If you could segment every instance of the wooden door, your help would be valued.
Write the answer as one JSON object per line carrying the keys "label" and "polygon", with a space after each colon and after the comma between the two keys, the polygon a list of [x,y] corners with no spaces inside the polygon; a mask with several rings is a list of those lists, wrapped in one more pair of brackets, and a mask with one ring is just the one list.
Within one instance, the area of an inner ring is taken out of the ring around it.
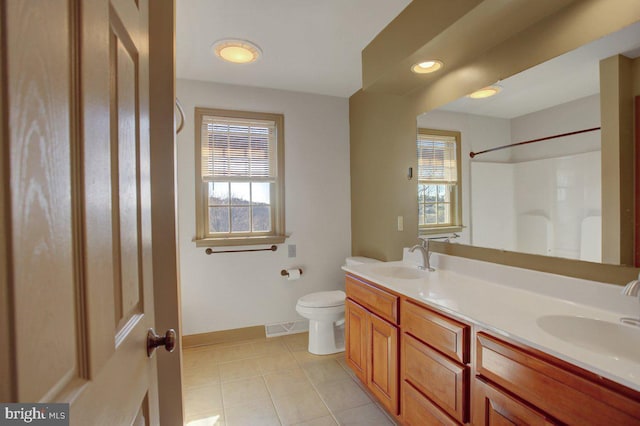
{"label": "wooden door", "polygon": [[366,324],[368,312],[364,308],[347,298],[345,308],[345,319],[346,323],[345,330],[345,357],[348,364],[363,383],[366,383],[367,353],[366,355],[367,341],[367,329]]}
{"label": "wooden door", "polygon": [[367,334],[369,339],[367,353],[367,385],[373,393],[387,409],[391,414],[398,414],[398,373],[398,349],[398,328],[386,321],[369,312],[367,320]]}
{"label": "wooden door", "polygon": [[146,332],[154,324],[149,172],[148,0],[8,0],[1,2],[2,120],[3,141],[0,154],[2,186],[0,216],[2,270],[0,280],[1,308],[0,331],[10,339],[0,351],[0,376],[10,378],[0,383],[0,397],[5,401],[30,402],[69,402],[71,425],[158,424],[156,361],[146,355]]}

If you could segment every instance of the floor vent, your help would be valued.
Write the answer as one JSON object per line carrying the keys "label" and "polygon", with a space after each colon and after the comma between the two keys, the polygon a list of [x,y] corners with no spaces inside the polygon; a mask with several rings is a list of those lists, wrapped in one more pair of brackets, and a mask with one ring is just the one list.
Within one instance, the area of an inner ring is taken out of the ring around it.
{"label": "floor vent", "polygon": [[308,320],[300,320],[289,322],[278,323],[265,325],[266,337],[274,337],[283,335],[300,333],[308,331],[309,327]]}

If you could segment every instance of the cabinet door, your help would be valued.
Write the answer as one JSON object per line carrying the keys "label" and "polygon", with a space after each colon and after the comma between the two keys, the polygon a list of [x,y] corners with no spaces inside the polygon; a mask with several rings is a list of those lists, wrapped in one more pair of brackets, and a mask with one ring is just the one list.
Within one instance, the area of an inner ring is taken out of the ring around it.
{"label": "cabinet door", "polygon": [[345,319],[346,323],[345,330],[345,357],[348,364],[363,383],[366,383],[366,379],[367,355],[366,351],[367,347],[367,311],[362,307],[347,298],[345,308]]}
{"label": "cabinet door", "polygon": [[543,413],[536,410],[504,392],[480,379],[476,378],[474,382],[473,403],[473,424],[477,426],[497,426],[518,425],[541,426],[548,426],[557,424]]}
{"label": "cabinet door", "polygon": [[398,414],[398,331],[397,327],[369,312],[367,324],[368,333],[367,376],[367,385],[371,391],[387,409],[391,414]]}

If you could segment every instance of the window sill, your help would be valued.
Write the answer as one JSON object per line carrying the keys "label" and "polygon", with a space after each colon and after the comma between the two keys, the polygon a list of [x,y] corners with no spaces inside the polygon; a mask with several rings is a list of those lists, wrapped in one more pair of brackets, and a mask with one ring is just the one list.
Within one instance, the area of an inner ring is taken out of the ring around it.
{"label": "window sill", "polygon": [[456,232],[460,232],[463,230],[463,226],[451,226],[447,227],[425,228],[419,229],[419,236],[428,235],[450,234]]}
{"label": "window sill", "polygon": [[240,246],[263,245],[282,244],[289,237],[285,235],[269,235],[271,236],[239,237],[211,238],[202,238],[194,240],[197,247],[219,247]]}

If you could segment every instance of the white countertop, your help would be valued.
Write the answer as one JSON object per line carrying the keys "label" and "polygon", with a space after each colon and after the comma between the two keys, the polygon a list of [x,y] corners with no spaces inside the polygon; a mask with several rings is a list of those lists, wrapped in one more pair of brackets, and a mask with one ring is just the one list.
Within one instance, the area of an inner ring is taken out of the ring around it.
{"label": "white countertop", "polygon": [[[342,269],[393,291],[449,313],[461,319],[473,322],[496,333],[525,344],[631,388],[640,392],[640,359],[630,359],[591,350],[559,339],[541,329],[536,322],[538,318],[547,315],[565,315],[591,318],[618,324],[622,316],[639,316],[640,306],[636,315],[629,315],[629,309],[609,310],[616,303],[608,303],[604,299],[618,298],[631,299],[625,296],[619,296],[619,287],[591,282],[579,283],[587,292],[592,290],[602,301],[607,310],[599,308],[597,300],[591,305],[567,299],[566,288],[556,296],[523,288],[521,282],[514,286],[476,278],[473,272],[474,266],[480,271],[486,262],[470,261],[471,267],[461,271],[439,268],[434,272],[425,273],[426,277],[415,279],[399,279],[381,275],[375,271],[382,265],[416,267],[410,263],[390,262],[346,266]],[[492,266],[497,281],[508,276],[512,279],[518,276],[518,268],[496,266]],[[533,272],[535,278],[552,281],[558,276]],[[640,327],[624,326],[637,331],[638,340],[632,344],[640,348]],[[522,281],[533,278],[524,276],[532,271],[523,270]],[[622,300],[623,308],[630,306],[627,300]],[[559,277],[560,282],[567,277]]]}

